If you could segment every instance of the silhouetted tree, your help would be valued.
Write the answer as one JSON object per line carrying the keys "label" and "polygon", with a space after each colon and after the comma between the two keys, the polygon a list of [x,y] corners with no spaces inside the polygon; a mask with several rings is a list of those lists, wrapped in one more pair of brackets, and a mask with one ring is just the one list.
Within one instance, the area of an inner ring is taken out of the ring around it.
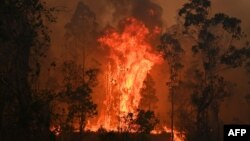
{"label": "silhouetted tree", "polygon": [[[238,19],[222,13],[215,13],[213,16],[210,12],[211,2],[210,0],[189,0],[179,11],[179,16],[183,23],[184,29],[183,34],[194,41],[192,51],[197,59],[196,59],[198,66],[193,68],[193,74],[194,84],[192,88],[192,95],[191,102],[195,109],[196,116],[195,121],[196,127],[194,130],[194,138],[188,138],[188,140],[219,140],[220,131],[219,126],[219,110],[220,102],[226,97],[230,95],[229,82],[225,80],[222,74],[223,70],[240,67],[248,61],[249,63],[250,49],[249,43],[242,47],[236,45],[235,41],[242,39],[244,36],[240,26],[241,21]],[[213,115],[216,123],[209,123],[212,114]]]}
{"label": "silhouetted tree", "polygon": [[62,67],[63,78],[63,82],[65,86],[69,84],[75,89],[75,88],[80,85],[78,84],[84,83],[84,79],[82,74],[81,76],[81,73],[84,73],[81,67],[74,62],[73,60],[70,60],[68,61],[63,62]]}
{"label": "silhouetted tree", "polygon": [[[97,33],[98,25],[96,21],[96,17],[95,14],[87,5],[80,1],[77,5],[76,9],[70,21],[65,26],[66,34],[65,32],[66,46],[66,47],[70,48],[70,50],[79,48],[81,49],[82,68],[84,72],[85,70],[85,63],[87,56],[86,52],[88,51],[89,47],[94,47],[94,46],[96,42]],[[79,56],[74,54],[79,52],[73,52],[73,57],[77,57]],[[79,62],[79,59],[74,60]]]}
{"label": "silhouetted tree", "polygon": [[176,33],[166,33],[162,35],[161,39],[161,43],[158,47],[159,51],[161,51],[165,60],[166,60],[169,66],[170,74],[169,82],[167,82],[167,84],[169,88],[169,95],[171,102],[171,135],[172,141],[174,140],[174,135],[173,131],[174,125],[174,110],[175,110],[174,106],[176,92],[179,86],[180,80],[180,71],[183,67],[182,61],[181,58],[184,52],[178,39],[178,34]]}
{"label": "silhouetted tree", "polygon": [[146,78],[143,82],[143,86],[140,91],[141,97],[140,103],[139,106],[140,109],[149,110],[155,109],[156,107],[156,103],[158,102],[158,98],[156,96],[156,89],[154,87],[155,84],[150,74],[148,74]]}
{"label": "silhouetted tree", "polygon": [[135,120],[135,124],[139,126],[138,131],[140,133],[142,133],[149,134],[159,122],[158,118],[155,116],[154,112],[148,110],[146,111],[142,110],[138,110],[137,116]]}
{"label": "silhouetted tree", "polygon": [[77,40],[83,43],[85,43],[90,40],[94,40],[96,35],[97,35],[97,27],[98,25],[96,21],[96,17],[89,7],[82,2],[79,2],[77,5],[76,9],[70,21],[70,22],[65,25],[66,32],[65,36],[68,41]]}
{"label": "silhouetted tree", "polygon": [[159,124],[159,120],[156,116],[154,112],[149,110],[143,110],[139,109],[134,113],[128,113],[122,117],[122,123],[123,127],[122,132],[135,132],[144,134],[148,134],[154,129],[157,124]]}
{"label": "silhouetted tree", "polygon": [[33,100],[31,93],[30,85],[29,81],[31,80],[39,74],[39,63],[37,62],[38,58],[44,55],[44,51],[49,45],[50,38],[49,37],[49,29],[44,25],[45,21],[53,22],[55,20],[50,12],[56,10],[47,8],[44,3],[39,0],[2,0],[0,3],[0,58],[0,80],[0,86],[0,140],[13,140],[13,138],[18,138],[18,140],[30,140],[30,136],[35,136],[39,134],[42,127],[35,130],[31,127],[36,120],[36,112],[31,105]]}
{"label": "silhouetted tree", "polygon": [[122,117],[120,122],[121,122],[123,126],[122,125],[122,129],[119,129],[123,132],[131,132],[136,131],[136,129],[135,120],[134,122],[135,117],[134,113],[127,113],[129,114],[125,115]]}
{"label": "silhouetted tree", "polygon": [[88,118],[95,116],[97,113],[97,105],[93,102],[91,94],[92,92],[93,86],[94,88],[97,84],[97,76],[98,70],[96,69],[90,69],[85,72],[85,78],[82,77],[81,72],[82,72],[79,66],[78,66],[72,61],[68,61],[63,64],[63,67],[65,87],[65,89],[64,90],[58,93],[58,97],[59,101],[67,103],[64,111],[66,112],[60,113],[67,117],[63,119],[55,117],[55,120],[59,120],[60,128],[62,128],[63,133],[64,132],[72,132],[72,130],[74,130],[73,122],[79,124],[79,129],[80,133],[83,133],[86,123]]}

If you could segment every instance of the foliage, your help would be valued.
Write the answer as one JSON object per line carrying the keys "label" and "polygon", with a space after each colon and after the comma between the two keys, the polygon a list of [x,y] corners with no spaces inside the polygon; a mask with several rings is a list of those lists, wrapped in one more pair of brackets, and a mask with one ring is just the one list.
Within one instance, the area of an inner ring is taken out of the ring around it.
{"label": "foliage", "polygon": [[184,53],[184,51],[181,45],[177,35],[174,35],[177,33],[172,34],[166,33],[162,35],[161,39],[161,43],[158,47],[159,51],[162,53],[164,58],[168,63],[170,71],[170,78],[169,82],[167,82],[168,87],[169,85],[170,96],[172,101],[173,96],[175,93],[176,89],[177,89],[180,82],[181,82],[179,76],[180,72],[183,67],[182,60],[181,56],[182,57]]}
{"label": "foliage", "polygon": [[143,86],[140,91],[141,96],[140,105],[139,104],[140,109],[149,110],[155,109],[156,107],[156,102],[158,102],[158,98],[156,96],[156,89],[154,87],[155,84],[150,74],[148,74],[146,78],[143,82]]}
{"label": "foliage", "polygon": [[61,127],[63,127],[62,131],[66,132],[69,131],[73,131],[75,127],[74,127],[73,123],[77,121],[79,121],[79,129],[82,134],[84,128],[86,124],[87,118],[90,118],[96,115],[97,115],[97,105],[93,102],[91,94],[93,92],[92,90],[97,84],[97,76],[98,70],[96,69],[90,69],[86,71],[84,76],[80,74],[80,68],[72,61],[66,61],[63,65],[64,79],[65,85],[65,89],[58,93],[57,96],[59,100],[67,104],[63,113],[66,117],[66,119],[61,119],[56,117],[55,120],[58,120]]}
{"label": "foliage", "polygon": [[181,69],[183,68],[182,59],[182,57],[184,53],[184,51],[178,39],[178,35],[177,33],[169,34],[171,33],[166,33],[162,35],[160,44],[158,47],[159,51],[162,52],[164,58],[167,62],[169,66],[170,75],[169,82],[167,82],[167,84],[169,88],[169,98],[171,102],[171,127],[172,141],[174,137],[173,135],[174,121],[174,113],[175,109],[174,105],[175,105],[177,90],[179,89],[181,81],[180,76]]}
{"label": "foliage", "polygon": [[159,122],[159,121],[155,115],[154,112],[147,110],[149,111],[139,110],[138,109],[137,117],[135,121],[135,125],[136,124],[139,126],[138,131],[140,133],[144,133],[149,134]]}
{"label": "foliage", "polygon": [[150,132],[154,129],[157,124],[159,124],[159,120],[158,119],[155,115],[153,111],[149,111],[149,110],[146,111],[138,109],[136,113],[128,113],[121,118],[121,123],[123,126],[123,128],[118,130],[122,132],[120,132],[108,131],[102,127],[99,128],[98,132],[100,139],[100,140],[105,141],[114,140],[125,141],[130,140],[132,141],[149,140],[149,136]]}
{"label": "foliage", "polygon": [[82,68],[76,64],[73,60],[69,60],[64,62],[63,61],[61,72],[62,70],[63,76],[63,82],[65,86],[69,84],[71,84],[74,88],[81,83],[83,83],[83,75],[80,74],[80,72],[84,73]]}
{"label": "foliage", "polygon": [[[1,91],[0,106],[0,139],[2,134],[3,135],[7,137],[10,133],[7,132],[3,134],[3,129],[7,129],[11,126],[13,126],[12,131],[23,131],[26,133],[14,135],[14,137],[11,131],[11,138],[20,136],[20,140],[28,140],[30,135],[37,136],[45,132],[36,129],[44,129],[47,124],[43,125],[39,124],[39,118],[41,113],[37,113],[36,108],[42,106],[32,105],[37,102],[33,97],[30,86],[30,82],[34,82],[40,72],[38,60],[41,56],[44,56],[44,52],[48,47],[50,42],[49,31],[44,22],[50,23],[56,21],[52,13],[57,10],[53,8],[47,8],[46,4],[38,0],[4,0],[0,2],[0,53],[0,66],[1,82],[0,86]],[[15,122],[11,123],[9,119],[4,118],[3,114],[6,112],[11,115],[10,119],[14,119]],[[8,105],[17,105],[12,107],[13,111],[9,111]],[[3,123],[7,123],[7,126],[3,126]]]}
{"label": "foliage", "polygon": [[71,19],[70,22],[65,25],[66,32],[65,37],[67,41],[77,40],[83,43],[90,43],[89,40],[94,40],[97,34],[97,29],[98,25],[96,21],[96,17],[89,7],[82,2],[78,2],[76,10]]}
{"label": "foliage", "polygon": [[138,109],[136,113],[128,113],[121,119],[122,125],[126,125],[126,127],[122,127],[124,128],[120,130],[125,133],[126,132],[130,133],[133,132],[145,134],[149,134],[155,127],[158,123],[159,125],[159,120],[155,115],[153,111],[148,110],[144,110]]}
{"label": "foliage", "polygon": [[122,129],[118,129],[121,130],[123,132],[132,132],[138,130],[136,129],[137,127],[135,123],[135,114],[133,113],[128,113],[122,117],[120,122],[124,124],[121,125],[123,125]]}
{"label": "foliage", "polygon": [[[198,62],[196,66],[192,68],[193,72],[191,74],[193,84],[190,88],[192,92],[191,101],[196,116],[195,119],[196,129],[190,132],[194,132],[193,138],[188,138],[191,140],[219,140],[220,133],[219,124],[220,126],[219,113],[220,102],[226,97],[231,95],[232,84],[226,80],[222,74],[223,71],[233,68],[238,68],[249,63],[250,47],[248,43],[242,47],[238,46],[235,42],[240,40],[245,37],[240,25],[241,21],[234,17],[229,16],[223,13],[215,13],[212,17],[210,13],[211,1],[209,0],[189,0],[179,11],[179,16],[183,23],[184,29],[183,34],[194,42],[192,49],[194,56]],[[210,122],[213,115],[214,121]]]}

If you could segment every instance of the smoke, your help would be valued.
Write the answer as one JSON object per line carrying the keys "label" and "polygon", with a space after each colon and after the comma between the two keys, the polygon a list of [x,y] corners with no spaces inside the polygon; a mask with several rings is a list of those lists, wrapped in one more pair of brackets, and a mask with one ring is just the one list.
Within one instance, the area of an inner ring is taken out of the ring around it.
{"label": "smoke", "polygon": [[[45,0],[50,7],[55,7],[63,9],[62,11],[57,14],[57,22],[49,27],[52,31],[51,35],[53,41],[47,56],[42,62],[42,68],[40,80],[40,87],[43,88],[47,87],[48,82],[47,78],[56,79],[59,87],[62,80],[62,74],[58,73],[61,70],[60,65],[66,60],[73,59],[77,64],[82,65],[83,47],[67,47],[65,36],[68,34],[67,29],[67,25],[74,21],[73,18],[79,2],[82,2],[83,6],[88,8],[90,13],[93,13],[93,16],[97,25],[88,26],[80,23],[79,28],[74,29],[77,31],[83,30],[91,28],[95,28],[95,33],[100,34],[106,26],[111,26],[116,27],[119,25],[119,21],[127,17],[134,17],[145,23],[148,28],[152,31],[157,27],[161,28],[163,32],[168,28],[176,24],[177,13],[185,1],[177,0],[69,0]],[[155,65],[150,73],[155,82],[156,93],[159,99],[157,113],[159,113],[160,119],[163,121],[169,121],[168,112],[170,106],[168,102],[168,91],[166,85],[169,76],[167,64],[166,62],[161,65]],[[246,0],[235,1],[233,0],[217,0],[212,2],[213,5],[212,12],[224,12],[228,14],[242,19],[243,23],[243,28],[250,36],[250,20],[248,16],[250,1]],[[102,71],[105,70],[105,62],[103,61],[108,52],[98,47],[96,40],[99,35],[93,35],[86,31],[86,35],[82,37],[79,36],[81,39],[91,34],[92,39],[86,39],[88,43],[83,45],[86,50],[86,68],[96,67],[101,69],[101,75],[99,81],[104,82],[105,78],[101,76],[105,73]],[[102,105],[102,100],[105,94],[104,91],[105,84],[100,83],[95,90],[94,97],[95,101],[98,105]],[[222,108],[227,109],[227,106],[234,105],[238,108],[242,107],[241,105],[236,103],[237,100],[231,100]],[[244,96],[243,91],[249,91],[248,86],[241,86],[242,89],[237,91]],[[229,115],[232,117],[232,113],[225,110],[223,112],[225,117]],[[184,41],[184,46],[190,46],[190,42]],[[244,120],[248,119],[242,112],[237,114],[244,116]],[[57,67],[50,67],[54,62]],[[240,80],[240,78],[232,78],[232,80]],[[155,47],[158,42],[152,42]],[[154,38],[157,40],[159,36]],[[240,77],[245,80],[247,78]],[[191,54],[186,55],[191,57]],[[243,74],[240,72],[236,74]],[[244,101],[241,98],[240,101]],[[238,109],[233,111],[239,111]]]}
{"label": "smoke", "polygon": [[[97,42],[97,36],[92,35],[89,29],[95,28],[95,32],[99,34],[103,31],[105,27],[110,26],[116,27],[122,24],[118,22],[127,17],[134,17],[145,23],[149,30],[153,31],[156,26],[162,29],[163,25],[162,16],[163,9],[158,4],[148,0],[97,0],[74,0],[70,1],[64,0],[59,1],[57,0],[47,1],[47,4],[52,7],[53,6],[63,10],[57,14],[57,21],[54,25],[50,25],[52,32],[52,45],[48,53],[48,56],[42,61],[42,70],[40,80],[40,88],[45,88],[53,81],[53,86],[62,87],[63,74],[57,72],[61,72],[61,64],[67,60],[74,60],[78,65],[82,65],[83,51],[84,47],[86,50],[85,67],[88,68],[96,67],[101,69],[101,73],[99,79],[101,83],[97,86],[93,95],[96,103],[101,106],[103,101],[105,85],[103,82],[105,81],[104,73],[105,69],[105,55],[106,57],[108,52],[98,47]],[[167,114],[166,107],[167,95],[167,90],[165,83],[168,78],[167,67],[162,67],[159,65],[154,67],[151,73],[156,84],[157,94],[160,100],[158,104],[158,113],[163,113],[164,119]],[[92,23],[96,22],[96,25],[89,24],[79,21],[80,17],[83,17],[90,12],[91,17],[95,17],[95,21],[88,19],[84,20]],[[75,34],[81,40],[87,40],[84,45],[79,45],[80,43],[71,38],[71,34]],[[160,79],[159,73],[165,73],[166,75],[165,79]],[[55,63],[55,68],[50,66]],[[158,44],[154,43],[154,47]],[[154,38],[155,41],[159,39]],[[57,79],[57,83],[54,82]]]}

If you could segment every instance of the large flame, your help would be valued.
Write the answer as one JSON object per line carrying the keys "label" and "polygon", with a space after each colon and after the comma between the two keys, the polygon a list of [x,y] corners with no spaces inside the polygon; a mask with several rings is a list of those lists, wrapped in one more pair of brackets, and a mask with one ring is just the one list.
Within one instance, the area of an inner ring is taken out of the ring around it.
{"label": "large flame", "polygon": [[[85,129],[96,132],[98,129],[103,128],[109,131],[121,131],[129,127],[124,123],[122,118],[129,113],[135,113],[139,106],[139,103],[141,99],[140,90],[147,75],[155,64],[162,62],[162,56],[154,52],[152,47],[150,43],[150,39],[156,35],[160,33],[160,28],[156,26],[151,34],[146,26],[141,22],[133,18],[127,18],[122,22],[120,31],[114,29],[110,27],[105,30],[105,34],[98,39],[98,41],[103,47],[108,49],[109,53],[106,65],[106,91],[103,93],[106,95],[103,104],[101,111],[99,113],[97,122],[95,122],[88,120]],[[171,129],[166,126],[160,125],[164,128],[160,129],[154,129],[150,134],[160,134],[166,132],[170,133]],[[174,129],[174,141],[181,141],[185,138],[184,134]],[[58,135],[60,134],[61,130],[60,126],[51,126],[51,131]],[[131,130],[130,130],[130,132],[136,132]],[[77,129],[76,132],[80,132]]]}
{"label": "large flame", "polygon": [[110,49],[110,57],[114,62],[115,71],[112,75],[112,79],[117,81],[118,85],[118,89],[120,93],[120,112],[133,112],[137,109],[140,100],[140,96],[139,92],[142,86],[144,80],[147,74],[155,63],[160,61],[160,56],[155,54],[151,52],[152,48],[149,43],[146,42],[146,38],[149,33],[148,29],[146,28],[144,24],[140,22],[133,18],[127,18],[125,22],[128,23],[121,34],[117,32],[113,32],[104,36],[99,39],[100,44],[101,43]]}
{"label": "large flame", "polygon": [[109,54],[107,64],[107,74],[106,78],[107,83],[106,88],[106,98],[103,104],[104,104],[103,109],[100,113],[100,117],[98,122],[96,126],[88,124],[86,129],[96,129],[101,126],[108,130],[117,130],[117,128],[123,128],[124,125],[120,122],[120,118],[124,115],[128,113],[135,113],[138,108],[141,97],[140,94],[140,89],[142,88],[144,79],[154,65],[161,62],[161,57],[159,54],[153,53],[152,47],[149,42],[149,38],[155,33],[150,34],[149,31],[143,23],[139,21],[134,18],[126,18],[121,25],[122,28],[120,32],[110,28],[106,30],[104,35],[98,39],[98,42],[104,47],[109,49]]}

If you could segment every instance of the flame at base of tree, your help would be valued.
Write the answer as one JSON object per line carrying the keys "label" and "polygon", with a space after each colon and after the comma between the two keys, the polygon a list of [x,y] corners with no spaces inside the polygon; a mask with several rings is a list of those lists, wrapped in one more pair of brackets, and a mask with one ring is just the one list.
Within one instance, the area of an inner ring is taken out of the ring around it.
{"label": "flame at base of tree", "polygon": [[[143,86],[143,82],[150,71],[155,64],[159,64],[163,61],[161,54],[154,52],[149,40],[159,34],[160,28],[155,26],[158,30],[153,30],[151,34],[148,28],[141,22],[134,18],[127,18],[121,22],[119,31],[111,27],[106,28],[104,35],[99,38],[98,41],[102,46],[104,48],[108,50],[109,54],[106,65],[106,91],[102,94],[106,94],[101,111],[100,110],[97,117],[97,121],[88,120],[86,124],[85,130],[96,132],[101,128],[103,128],[108,131],[127,131],[133,133],[137,131],[136,129],[127,129],[129,128],[126,122],[124,122],[124,117],[131,113],[136,114],[137,110],[138,110],[141,97],[140,91]],[[150,134],[160,134],[164,132],[170,133],[170,129],[165,126],[160,130],[153,129]],[[174,136],[176,141],[181,141],[182,139],[178,135],[179,131],[174,131]],[[135,119],[136,115],[132,118]]]}
{"label": "flame at base of tree", "polygon": [[106,79],[107,83],[106,88],[107,89],[103,109],[99,114],[99,119],[95,127],[92,123],[87,125],[87,129],[97,128],[101,126],[108,130],[117,130],[117,128],[122,129],[125,125],[121,121],[121,117],[129,113],[135,113],[138,108],[141,98],[140,93],[140,89],[142,88],[144,80],[154,64],[162,62],[161,55],[157,54],[153,52],[152,47],[148,41],[153,35],[150,34],[149,31],[143,23],[139,21],[134,18],[127,18],[122,21],[120,25],[121,29],[118,31],[110,27],[106,29],[104,35],[97,40],[105,48],[109,49],[109,56],[107,64],[107,75]]}
{"label": "flame at base of tree", "polygon": [[[184,141],[185,139],[185,133],[179,132],[179,131],[174,129],[173,131],[174,137],[174,141]],[[163,126],[163,129],[159,130],[160,129],[155,129],[151,131],[151,134],[161,134],[165,132],[166,133],[171,133],[171,128],[167,127],[168,126]]]}

